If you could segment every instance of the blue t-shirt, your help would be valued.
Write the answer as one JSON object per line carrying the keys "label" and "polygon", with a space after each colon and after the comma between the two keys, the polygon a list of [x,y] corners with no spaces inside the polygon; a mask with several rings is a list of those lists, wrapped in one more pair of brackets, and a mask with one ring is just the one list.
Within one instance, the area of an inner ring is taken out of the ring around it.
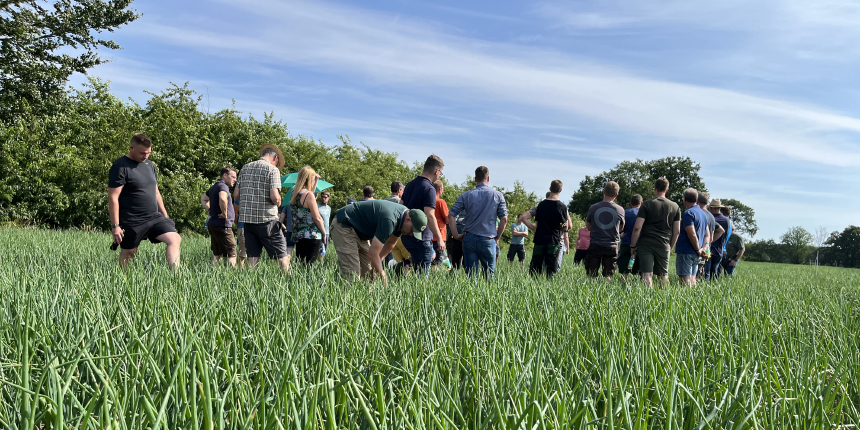
{"label": "blue t-shirt", "polygon": [[713,215],[716,223],[723,227],[725,234],[721,235],[719,239],[715,241],[712,241],[711,248],[711,252],[712,256],[717,256],[722,257],[724,248],[728,234],[730,220],[722,214],[718,213]]}
{"label": "blue t-shirt", "polygon": [[676,246],[675,252],[678,254],[696,254],[696,250],[692,245],[687,234],[686,227],[693,226],[698,238],[698,247],[701,248],[708,226],[708,221],[703,211],[699,210],[694,206],[684,212],[681,218],[681,231]]}
{"label": "blue t-shirt", "polygon": [[[511,227],[512,234],[514,231],[521,232],[527,232],[528,230],[527,225],[519,223],[514,223]],[[512,245],[524,245],[525,237],[519,236],[512,236],[510,243]]]}
{"label": "blue t-shirt", "polygon": [[639,210],[639,208],[633,208],[625,210],[625,221],[624,236],[621,241],[621,245],[630,245],[631,243],[632,233],[635,226],[636,220]]}
{"label": "blue t-shirt", "polygon": [[[425,207],[430,207],[435,209],[436,205],[436,191],[430,180],[422,176],[418,176],[407,184],[402,197],[403,203],[408,209],[416,209],[424,211]],[[433,237],[433,233],[430,228],[426,228],[422,233],[421,241],[431,241]]]}
{"label": "blue t-shirt", "polygon": [[[233,199],[233,205],[241,207],[240,202],[240,200]],[[240,228],[244,228],[244,223],[242,222],[237,222],[237,227]]]}

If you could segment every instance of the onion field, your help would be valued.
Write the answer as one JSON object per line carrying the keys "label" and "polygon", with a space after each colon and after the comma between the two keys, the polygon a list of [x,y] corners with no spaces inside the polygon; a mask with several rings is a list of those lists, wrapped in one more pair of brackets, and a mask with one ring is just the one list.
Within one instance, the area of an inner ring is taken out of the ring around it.
{"label": "onion field", "polygon": [[255,271],[211,266],[208,237],[184,237],[181,273],[172,275],[164,262],[164,247],[144,243],[128,273],[117,268],[107,233],[5,228],[0,229],[0,428],[9,429],[677,429],[850,429],[860,425],[860,270],[741,262],[735,278],[689,288],[648,289],[636,282],[590,282],[569,257],[556,279],[531,278],[525,268],[501,261],[495,282],[467,279],[463,273],[436,272],[427,280],[409,276],[388,285],[340,281],[333,252],[312,268],[294,266],[292,275],[282,275],[271,260]]}

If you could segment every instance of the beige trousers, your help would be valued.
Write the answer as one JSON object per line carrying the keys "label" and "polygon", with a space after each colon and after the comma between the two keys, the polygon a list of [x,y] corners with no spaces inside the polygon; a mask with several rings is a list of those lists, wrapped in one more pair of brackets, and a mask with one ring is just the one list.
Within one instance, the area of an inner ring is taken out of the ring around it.
{"label": "beige trousers", "polygon": [[371,271],[371,266],[368,252],[370,247],[369,241],[359,239],[354,229],[349,227],[344,226],[334,218],[331,223],[330,229],[331,233],[331,240],[334,244],[339,266],[343,277],[351,281],[355,280],[356,277],[363,278]]}

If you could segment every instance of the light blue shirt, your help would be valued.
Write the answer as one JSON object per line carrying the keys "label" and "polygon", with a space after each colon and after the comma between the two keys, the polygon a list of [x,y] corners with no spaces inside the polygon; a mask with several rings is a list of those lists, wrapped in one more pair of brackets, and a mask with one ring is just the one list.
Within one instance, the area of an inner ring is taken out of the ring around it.
{"label": "light blue shirt", "polygon": [[331,207],[327,205],[324,205],[318,202],[318,210],[320,214],[323,219],[323,223],[325,227],[327,234],[330,227],[330,223]]}
{"label": "light blue shirt", "polygon": [[[512,233],[516,231],[519,232],[526,232],[529,230],[525,224],[517,223],[511,226]],[[510,244],[513,245],[524,245],[525,237],[519,236],[512,236]]]}
{"label": "light blue shirt", "polygon": [[480,183],[473,189],[462,194],[448,213],[456,218],[459,213],[463,211],[467,212],[465,219],[465,232],[488,238],[496,238],[496,220],[507,216],[507,208],[503,194],[484,183]]}

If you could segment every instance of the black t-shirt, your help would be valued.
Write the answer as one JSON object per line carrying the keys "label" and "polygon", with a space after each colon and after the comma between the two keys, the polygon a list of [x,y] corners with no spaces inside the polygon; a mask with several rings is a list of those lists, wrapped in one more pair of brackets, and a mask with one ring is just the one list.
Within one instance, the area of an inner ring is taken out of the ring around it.
{"label": "black t-shirt", "polygon": [[[436,205],[436,191],[431,181],[423,176],[418,176],[406,185],[402,198],[403,204],[409,209],[416,209],[424,211],[425,207],[430,207],[435,209]],[[429,227],[422,232],[422,240],[427,241],[432,240],[433,234]]]}
{"label": "black t-shirt", "polygon": [[[229,187],[222,181],[218,180],[213,185],[206,193],[206,194],[210,201],[210,205],[209,214],[210,218],[208,226],[230,228],[235,217],[233,205],[230,202],[230,194]],[[227,218],[225,219],[220,218],[221,213],[220,202],[220,192],[222,191],[226,192],[228,196],[227,213]]]}
{"label": "black t-shirt", "polygon": [[557,200],[544,200],[536,207],[535,218],[537,225],[536,231],[533,243],[536,245],[557,245],[562,244],[563,234],[567,229],[566,224],[569,218],[569,215],[565,204]]}
{"label": "black t-shirt", "polygon": [[123,187],[118,199],[119,207],[119,223],[124,226],[134,226],[142,224],[163,215],[158,211],[157,196],[157,172],[154,163],[149,160],[139,163],[126,156],[122,156],[114,162],[109,172],[109,179],[108,188],[114,188]]}

